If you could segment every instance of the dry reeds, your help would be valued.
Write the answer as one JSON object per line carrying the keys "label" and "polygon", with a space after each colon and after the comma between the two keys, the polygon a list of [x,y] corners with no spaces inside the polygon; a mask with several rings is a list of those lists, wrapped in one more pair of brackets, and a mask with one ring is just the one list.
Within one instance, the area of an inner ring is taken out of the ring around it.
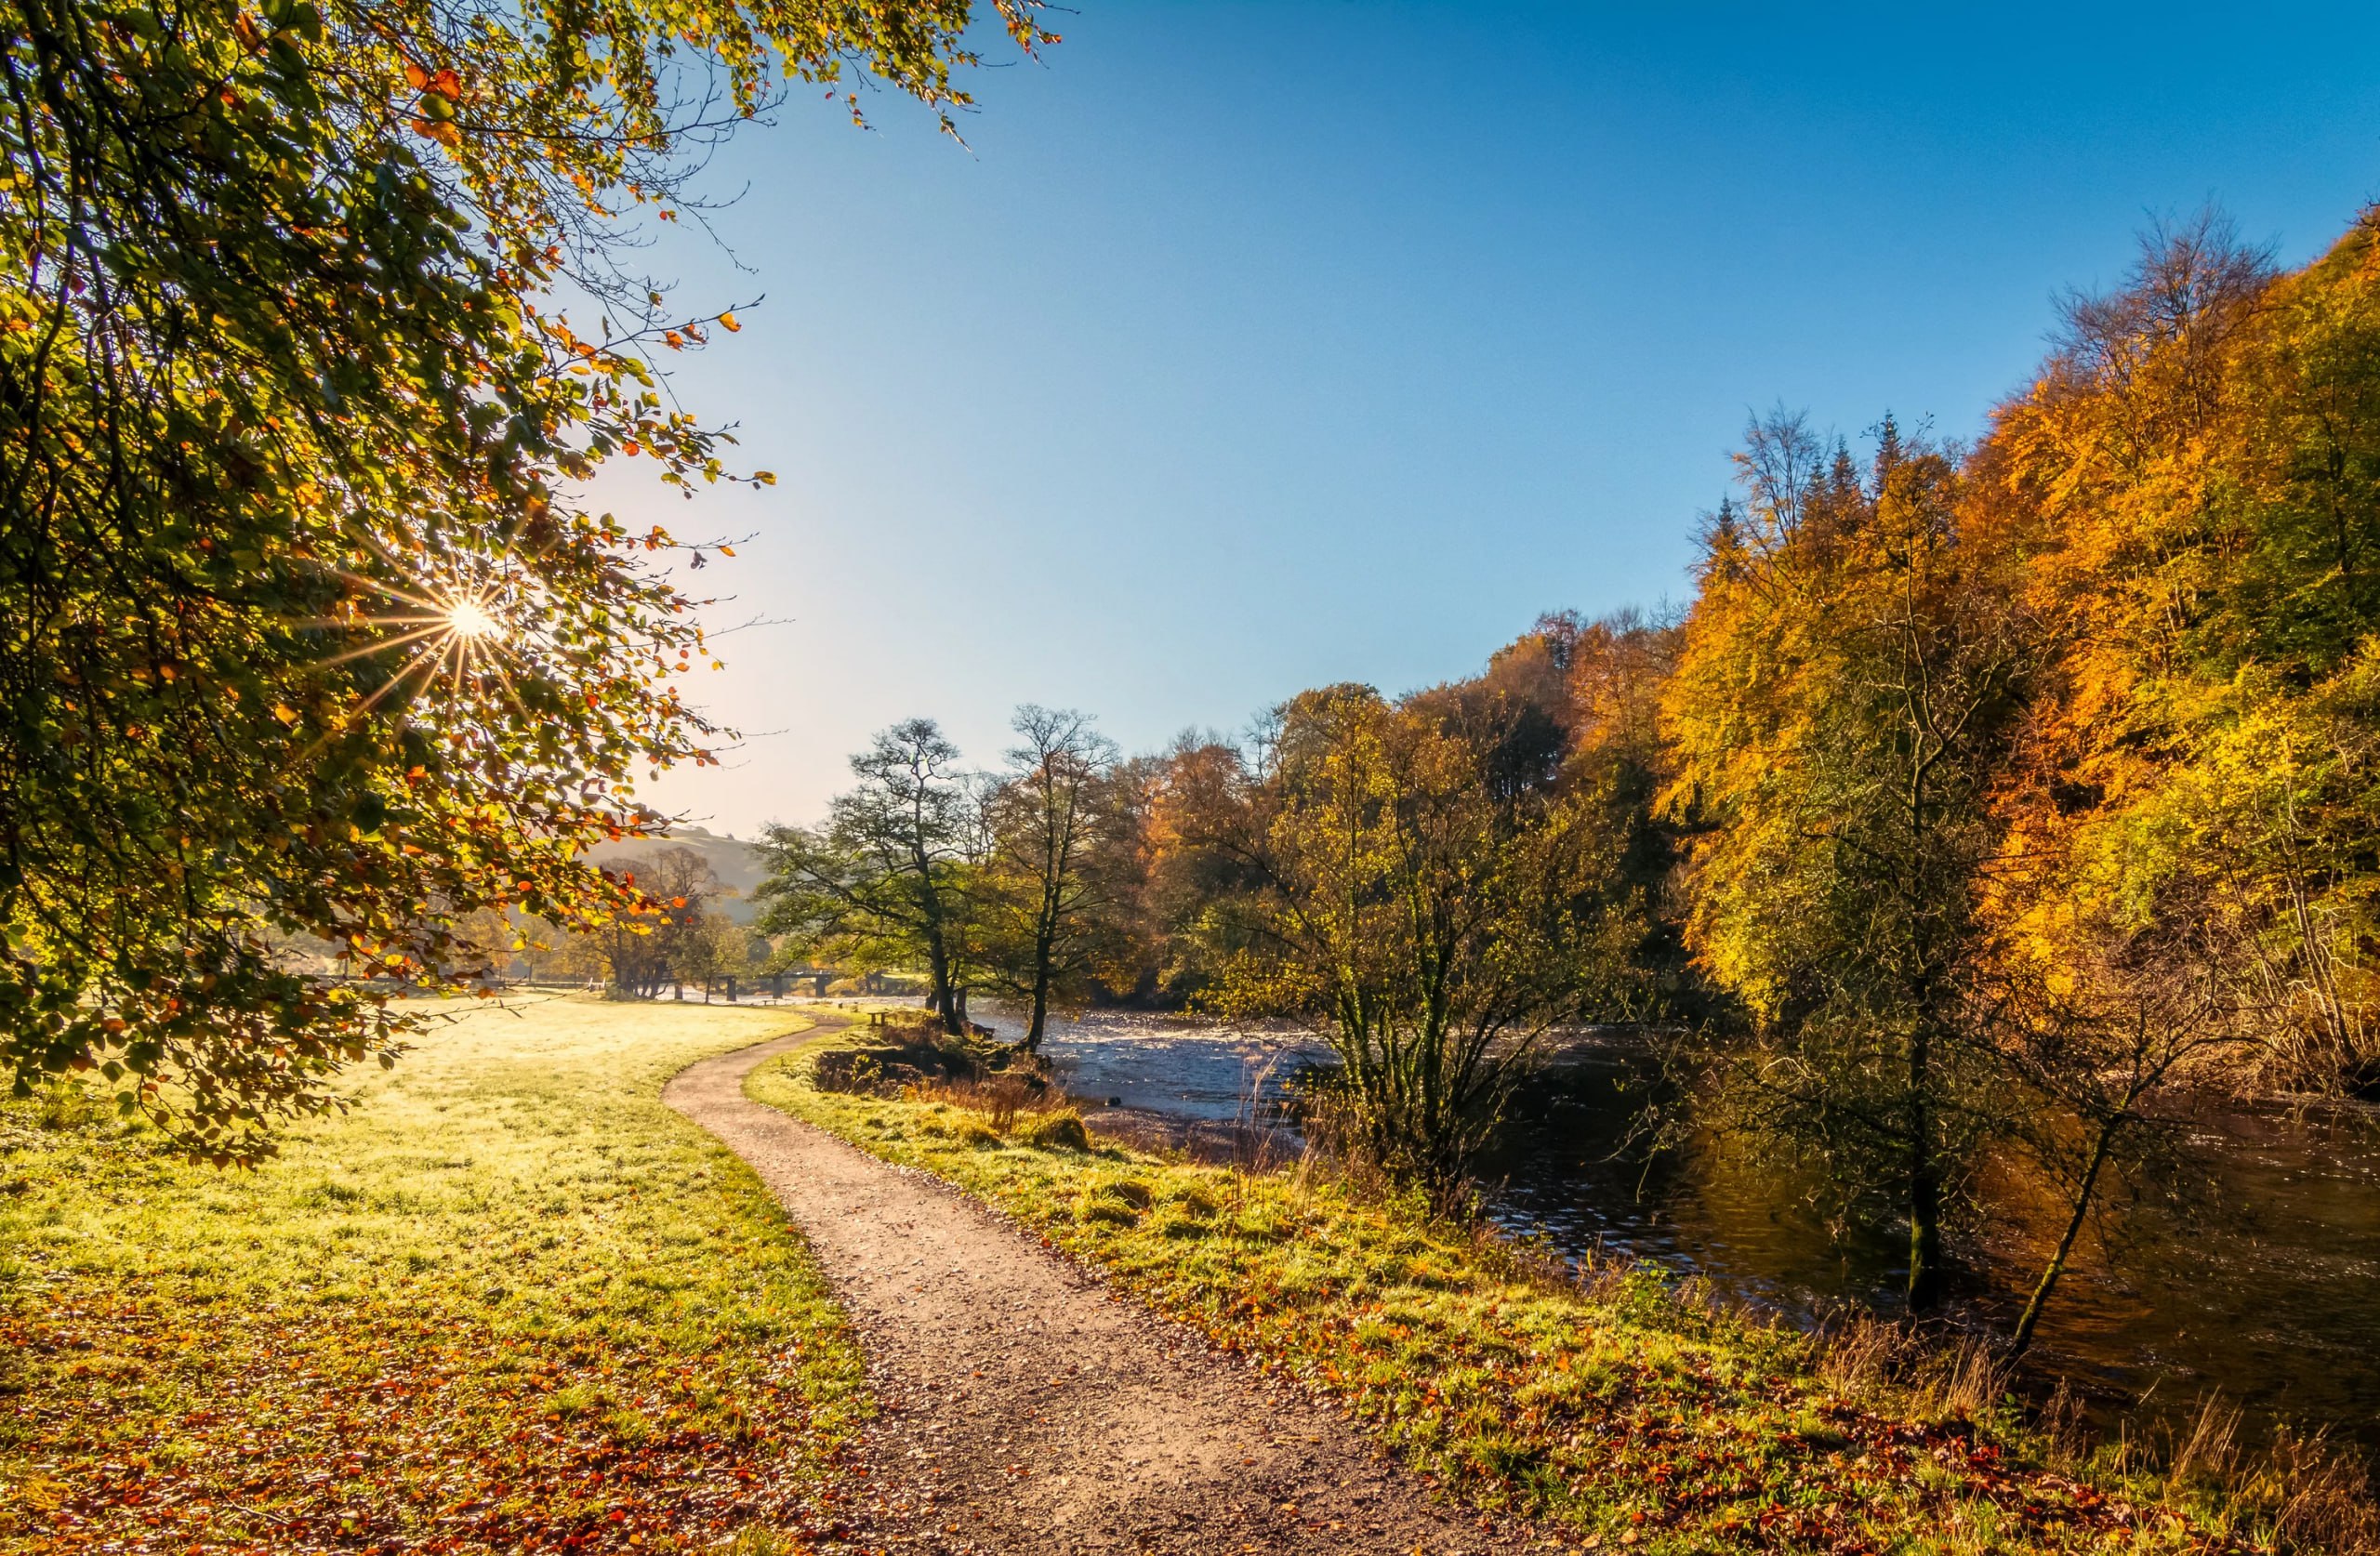
{"label": "dry reeds", "polygon": [[2292,1549],[2336,1552],[2343,1556],[2370,1556],[2380,1551],[2380,1506],[2369,1470],[2356,1458],[2330,1443],[2324,1431],[2304,1435],[2284,1430],[2259,1454],[2257,1483],[2269,1501],[2275,1542]]}
{"label": "dry reeds", "polygon": [[[2072,1473],[2133,1478],[2161,1485],[2170,1505],[2209,1508],[2281,1549],[2341,1556],[2380,1556],[2380,1504],[2368,1468],[2320,1432],[2302,1433],[2281,1427],[2261,1446],[2247,1440],[2242,1411],[2211,1395],[2187,1416],[2136,1436],[2128,1427],[2113,1442],[2094,1439],[2082,1401],[2063,1380],[2030,1418],[2030,1431],[2050,1463]],[[1901,1408],[1919,1418],[1980,1419],[2002,1408],[2012,1382],[2011,1369],[1987,1336],[1970,1336],[1950,1345],[1908,1325],[1855,1312],[1818,1338],[1815,1371],[1829,1388],[1848,1398],[1896,1392]]]}
{"label": "dry reeds", "polygon": [[980,1078],[946,1080],[920,1083],[905,1088],[902,1094],[905,1100],[945,1104],[977,1114],[996,1133],[1005,1137],[1016,1130],[1021,1116],[1073,1112],[1079,1118],[1077,1101],[1053,1086],[1037,1085],[1023,1075],[1000,1074]]}
{"label": "dry reeds", "polygon": [[2260,1525],[2275,1548],[2338,1556],[2373,1556],[2380,1551],[2380,1510],[2370,1470],[2358,1457],[2330,1442],[2326,1429],[2305,1433],[2282,1425],[2260,1446],[2243,1440],[2241,1410],[2210,1394],[2186,1420],[2144,1439],[2125,1438],[2113,1453],[2121,1467],[2160,1473],[2174,1493],[2206,1495],[2234,1514]]}

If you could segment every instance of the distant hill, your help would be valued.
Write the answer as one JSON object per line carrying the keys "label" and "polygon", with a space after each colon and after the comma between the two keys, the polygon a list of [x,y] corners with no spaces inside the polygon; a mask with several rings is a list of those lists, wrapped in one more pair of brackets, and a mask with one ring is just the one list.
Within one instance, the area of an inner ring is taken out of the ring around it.
{"label": "distant hill", "polygon": [[588,852],[591,859],[605,865],[630,864],[662,848],[683,847],[701,852],[719,879],[735,893],[720,905],[737,923],[750,922],[757,911],[749,896],[764,877],[760,856],[753,844],[729,836],[715,835],[699,826],[687,826],[672,832],[665,838],[643,838],[599,845]]}

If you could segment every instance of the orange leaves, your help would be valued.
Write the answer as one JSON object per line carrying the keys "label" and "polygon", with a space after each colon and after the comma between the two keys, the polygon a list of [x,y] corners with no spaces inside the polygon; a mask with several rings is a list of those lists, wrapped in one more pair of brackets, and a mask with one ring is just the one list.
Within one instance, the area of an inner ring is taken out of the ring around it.
{"label": "orange leaves", "polygon": [[[808,1430],[800,1392],[741,1378],[747,1430],[729,1436],[688,1423],[678,1357],[491,1331],[457,1317],[366,1302],[324,1328],[284,1328],[268,1313],[193,1331],[161,1323],[148,1308],[71,1309],[0,1325],[0,1338],[42,1385],[35,1431],[72,1428],[23,1503],[0,1518],[49,1551],[179,1552],[192,1549],[417,1549],[416,1530],[435,1525],[437,1550],[693,1549],[718,1543],[754,1518],[802,1529],[808,1502],[783,1450]],[[186,1391],[208,1402],[205,1410],[159,1411],[154,1390]]]}
{"label": "orange leaves", "polygon": [[456,72],[451,68],[442,69],[433,74],[418,63],[409,60],[404,68],[407,85],[416,91],[436,95],[451,101],[459,100],[463,95],[461,81]]}

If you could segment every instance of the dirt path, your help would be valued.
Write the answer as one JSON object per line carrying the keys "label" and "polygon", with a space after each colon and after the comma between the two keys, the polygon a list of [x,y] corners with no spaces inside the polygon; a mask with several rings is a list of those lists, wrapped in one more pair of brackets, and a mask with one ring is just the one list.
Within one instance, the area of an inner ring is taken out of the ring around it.
{"label": "dirt path", "polygon": [[1189,1329],[1156,1318],[931,1176],[894,1167],[742,1095],[742,1081],[760,1062],[812,1036],[803,1033],[695,1064],[668,1084],[664,1100],[721,1138],[760,1174],[808,1236],[859,1330],[881,1414],[865,1456],[888,1526],[863,1532],[867,1543],[949,1552],[1430,1552],[1434,1556],[1524,1549],[1524,1539],[1436,1503],[1371,1450],[1342,1418],[1214,1351]]}

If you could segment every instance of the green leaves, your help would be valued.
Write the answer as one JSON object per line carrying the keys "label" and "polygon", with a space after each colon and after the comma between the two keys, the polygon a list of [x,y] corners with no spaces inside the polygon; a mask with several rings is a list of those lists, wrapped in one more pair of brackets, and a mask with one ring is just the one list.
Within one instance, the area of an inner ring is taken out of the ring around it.
{"label": "green leaves", "polygon": [[[468,983],[495,950],[454,928],[475,909],[518,907],[569,925],[635,909],[638,894],[585,863],[588,844],[648,829],[634,773],[706,754],[712,731],[669,684],[704,638],[645,539],[575,507],[565,486],[630,448],[672,485],[721,479],[721,435],[663,403],[646,350],[701,332],[619,277],[607,204],[675,199],[689,171],[677,147],[719,126],[677,112],[670,60],[723,65],[738,105],[765,102],[770,73],[868,69],[947,113],[969,6],[955,0],[866,8],[697,0],[468,14],[363,4],[9,0],[0,68],[0,1054],[20,1089],[68,1065],[119,1064],[136,1104],[214,1160],[268,1153],[271,1119],[331,1108],[330,1077],[358,1056],[396,1052],[407,1023],[383,1006],[393,986]],[[620,325],[581,341],[561,313],[572,296]]]}

